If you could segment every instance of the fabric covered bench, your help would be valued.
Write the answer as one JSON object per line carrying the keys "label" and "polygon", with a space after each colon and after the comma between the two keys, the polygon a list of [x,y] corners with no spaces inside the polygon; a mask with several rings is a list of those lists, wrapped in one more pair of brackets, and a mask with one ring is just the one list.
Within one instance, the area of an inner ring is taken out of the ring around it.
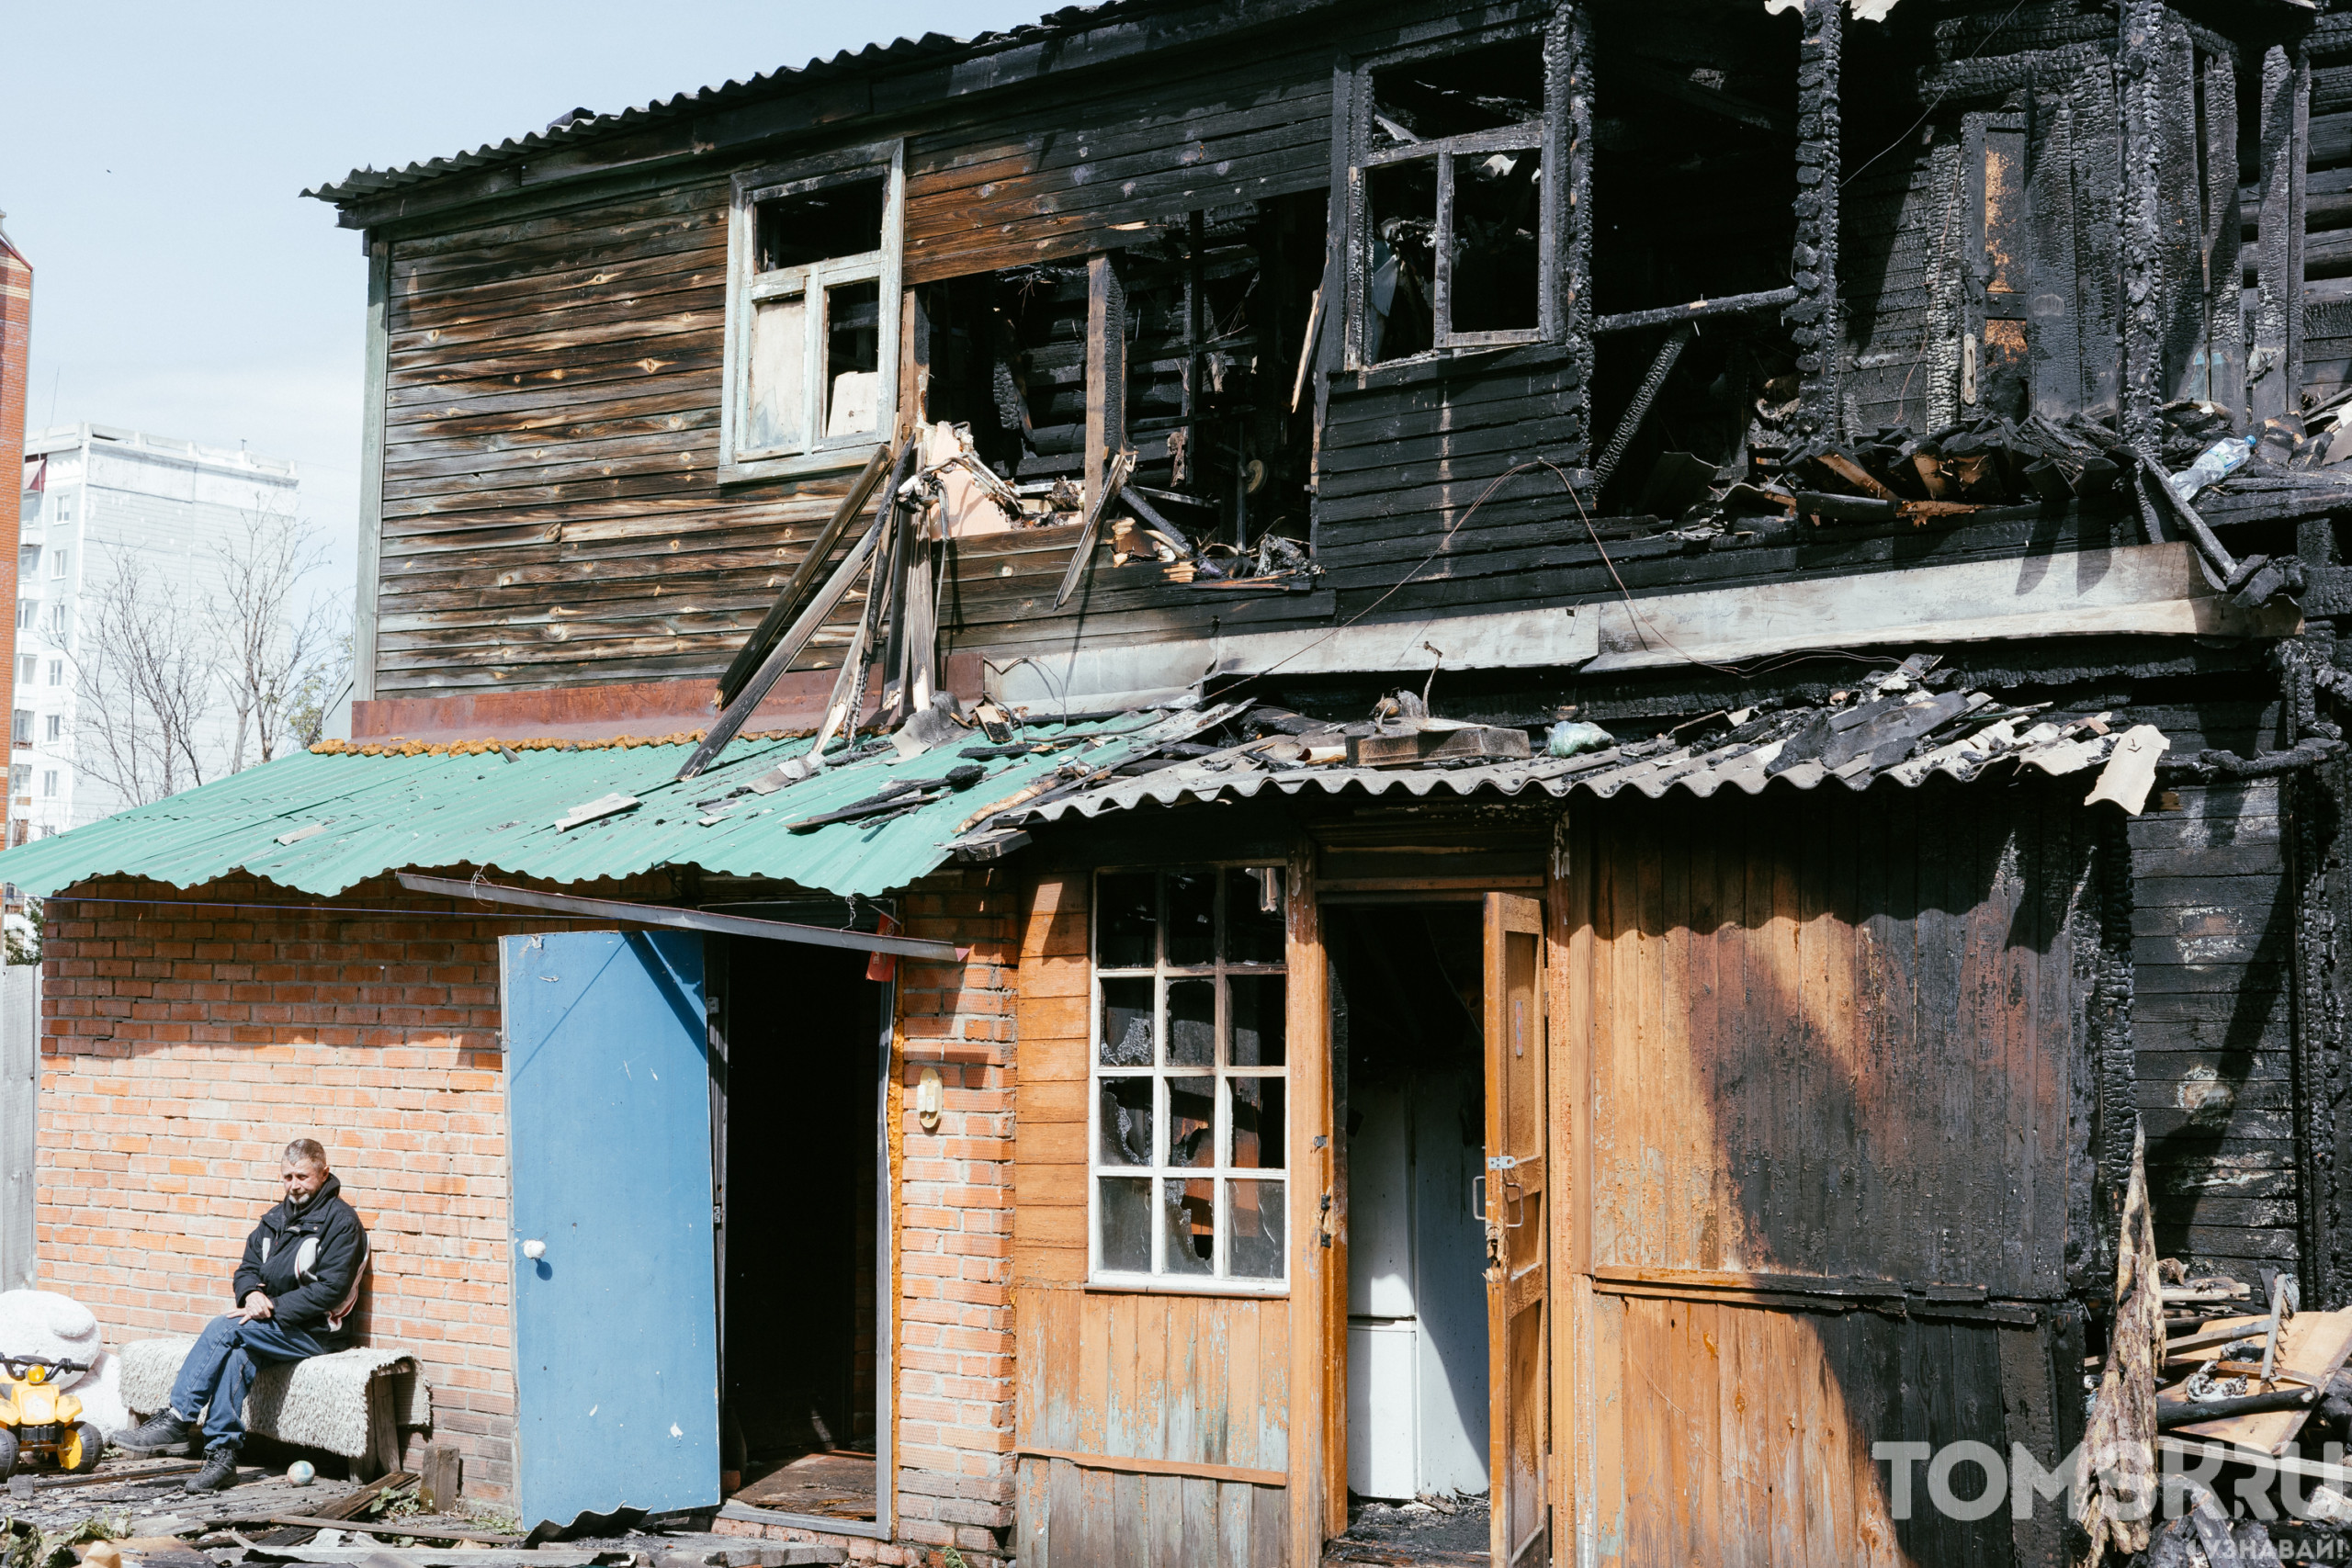
{"label": "fabric covered bench", "polygon": [[[361,1479],[372,1479],[400,1466],[405,1432],[431,1426],[430,1394],[413,1355],[397,1348],[364,1346],[296,1362],[263,1367],[248,1393],[243,1418],[248,1432],[290,1445],[323,1450],[354,1461]],[[122,1402],[141,1419],[168,1406],[171,1390],[194,1337],[136,1340],[120,1348]]]}

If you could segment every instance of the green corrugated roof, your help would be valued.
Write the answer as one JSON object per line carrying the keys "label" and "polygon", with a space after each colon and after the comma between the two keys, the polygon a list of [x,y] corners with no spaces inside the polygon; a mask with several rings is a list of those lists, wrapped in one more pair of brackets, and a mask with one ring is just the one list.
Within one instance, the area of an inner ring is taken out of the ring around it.
{"label": "green corrugated roof", "polygon": [[[882,821],[847,822],[794,834],[786,825],[861,801],[899,779],[935,779],[965,761],[955,743],[901,761],[889,749],[766,794],[736,795],[725,818],[706,828],[700,807],[807,750],[808,740],[736,740],[701,777],[673,781],[688,750],[679,744],[562,750],[372,756],[303,752],[0,854],[0,877],[38,897],[105,874],[130,874],[189,887],[239,870],[322,897],[398,868],[476,866],[560,884],[625,876],[668,865],[695,865],[714,873],[774,878],[840,894],[877,895],[903,886],[944,863],[959,822],[1076,755],[1110,764],[1164,716],[1136,715],[1102,722],[1030,727],[1021,737],[1035,742],[1087,736],[1083,750],[989,760],[982,780],[935,803]],[[560,832],[553,823],[577,807],[614,793],[637,796],[642,804],[622,815]],[[277,838],[316,824],[324,830],[285,846]]]}

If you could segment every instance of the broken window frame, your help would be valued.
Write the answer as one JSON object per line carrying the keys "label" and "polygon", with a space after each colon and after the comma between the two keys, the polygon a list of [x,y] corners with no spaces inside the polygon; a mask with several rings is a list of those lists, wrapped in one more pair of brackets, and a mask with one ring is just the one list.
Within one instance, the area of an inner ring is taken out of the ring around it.
{"label": "broken window frame", "polygon": [[[904,142],[893,141],[842,149],[735,175],[730,209],[719,473],[720,483],[821,473],[858,468],[897,428],[904,197]],[[759,209],[763,204],[881,175],[885,181],[880,249],[873,252],[759,272]],[[830,384],[825,301],[838,286],[872,281],[879,287],[876,416],[871,429],[829,437],[823,434]],[[753,420],[752,355],[755,311],[762,303],[797,295],[808,301],[804,315],[803,430],[797,438],[763,446],[748,445]]]}
{"label": "broken window frame", "polygon": [[[1231,980],[1280,979],[1287,989],[1287,961],[1241,963],[1228,957],[1227,898],[1232,888],[1256,876],[1272,876],[1285,899],[1284,867],[1259,860],[1102,868],[1096,872],[1091,908],[1086,1151],[1088,1279],[1090,1286],[1169,1293],[1282,1297],[1290,1292],[1288,1268],[1294,1239],[1288,1233],[1293,1136],[1289,1122],[1287,1014],[1276,1016],[1285,1036],[1280,1066],[1243,1066],[1232,1063]],[[1149,966],[1104,964],[1102,958],[1103,880],[1148,875],[1155,888],[1154,961]],[[1209,1181],[1215,1228],[1211,1269],[1206,1274],[1170,1272],[1166,1266],[1167,1224],[1157,1220],[1164,1182]],[[1238,1078],[1272,1080],[1283,1086],[1283,1161],[1278,1167],[1235,1165],[1232,1084]],[[1151,1269],[1144,1273],[1104,1267],[1102,1184],[1105,1179],[1144,1179],[1150,1213]],[[1106,1066],[1102,1059],[1104,981],[1148,982],[1152,987],[1152,1062],[1145,1066]],[[1105,1081],[1149,1081],[1152,1087],[1151,1160],[1144,1165],[1103,1160],[1101,1121]],[[1216,879],[1214,942],[1210,964],[1170,963],[1169,879],[1188,874],[1206,874]],[[1233,1187],[1247,1180],[1263,1195],[1259,1210],[1283,1216],[1283,1235],[1277,1250],[1280,1272],[1272,1278],[1232,1274]],[[1216,998],[1215,1050],[1208,1065],[1172,1063],[1169,1046],[1170,982],[1213,980]],[[1213,1158],[1207,1165],[1179,1165],[1169,1151],[1171,1126],[1170,1080],[1206,1076],[1216,1086],[1210,1133]]]}
{"label": "broken window frame", "polygon": [[[1568,107],[1555,85],[1566,80],[1566,34],[1549,15],[1533,17],[1382,54],[1358,62],[1349,76],[1349,111],[1338,119],[1345,145],[1347,223],[1345,366],[1359,371],[1442,358],[1461,352],[1566,340],[1566,315],[1560,273],[1568,236],[1566,200],[1570,162],[1565,129]],[[1464,333],[1450,331],[1453,226],[1453,158],[1460,154],[1486,155],[1510,151],[1534,152],[1539,158],[1537,324],[1532,328]],[[1416,61],[1468,51],[1524,39],[1537,39],[1544,51],[1547,96],[1539,118],[1519,125],[1426,141],[1404,148],[1372,148],[1374,74]],[[1369,186],[1373,170],[1431,157],[1438,159],[1433,276],[1430,282],[1433,345],[1413,355],[1374,360],[1364,353],[1374,240]]]}

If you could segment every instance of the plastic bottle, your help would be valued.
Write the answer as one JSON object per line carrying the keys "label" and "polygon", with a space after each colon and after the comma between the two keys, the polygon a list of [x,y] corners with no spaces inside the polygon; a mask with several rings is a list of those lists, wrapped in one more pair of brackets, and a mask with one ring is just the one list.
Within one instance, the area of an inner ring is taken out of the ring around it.
{"label": "plastic bottle", "polygon": [[2249,459],[2256,438],[2233,435],[2218,441],[2202,454],[2190,468],[2172,475],[2168,482],[2173,491],[2184,504],[2190,502],[2206,488],[2218,482]]}
{"label": "plastic bottle", "polygon": [[1547,737],[1546,754],[1553,757],[1568,757],[1583,752],[1602,750],[1616,743],[1613,736],[1600,727],[1587,722],[1561,720],[1550,726]]}

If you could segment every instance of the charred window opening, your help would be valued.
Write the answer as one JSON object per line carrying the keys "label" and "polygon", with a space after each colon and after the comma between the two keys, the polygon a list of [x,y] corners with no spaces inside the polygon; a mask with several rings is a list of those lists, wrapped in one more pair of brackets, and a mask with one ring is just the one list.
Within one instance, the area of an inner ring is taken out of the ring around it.
{"label": "charred window opening", "polygon": [[1963,272],[1973,321],[1962,346],[1961,400],[1966,408],[2015,420],[2023,420],[2032,408],[2028,242],[2027,130],[2023,116],[1973,115],[1967,118],[1966,161],[1973,184],[1969,265]]}
{"label": "charred window opening", "polygon": [[[1594,16],[1590,307],[1596,319],[1789,288],[1798,175],[1798,17],[1698,0],[1670,0],[1667,6],[1611,5]],[[1713,317],[1688,326],[1604,333],[1596,344],[1592,402],[1597,455],[1622,437],[1623,448],[1603,500],[1610,509],[1671,514],[1704,490],[1704,476],[1777,447],[1797,400],[1796,348],[1775,309]]]}
{"label": "charred window opening", "polygon": [[1546,186],[1544,145],[1551,135],[1544,91],[1546,38],[1531,34],[1373,66],[1360,74],[1357,110],[1357,220],[1352,273],[1354,358],[1365,366],[1442,350],[1533,342],[1556,333],[1558,310],[1552,284],[1559,242],[1557,176]]}
{"label": "charred window opening", "polygon": [[765,202],[758,205],[759,267],[763,272],[880,251],[888,186],[882,177],[855,180]]}
{"label": "charred window opening", "polygon": [[1034,265],[932,285],[922,292],[929,365],[924,419],[969,425],[975,452],[1033,504],[1035,521],[1076,521],[1080,495],[1102,473],[1102,453],[1089,465],[1089,428],[1100,430],[1104,451],[1134,454],[1129,483],[1183,544],[1227,556],[1257,550],[1269,535],[1305,540],[1313,457],[1314,385],[1305,370],[1325,248],[1323,197],[1315,194],[1182,214],[1136,226],[1126,245],[1100,258]]}
{"label": "charred window opening", "polygon": [[901,175],[899,148],[893,142],[737,176],[729,255],[723,479],[761,478],[852,466],[864,460],[874,441],[895,424]]}

